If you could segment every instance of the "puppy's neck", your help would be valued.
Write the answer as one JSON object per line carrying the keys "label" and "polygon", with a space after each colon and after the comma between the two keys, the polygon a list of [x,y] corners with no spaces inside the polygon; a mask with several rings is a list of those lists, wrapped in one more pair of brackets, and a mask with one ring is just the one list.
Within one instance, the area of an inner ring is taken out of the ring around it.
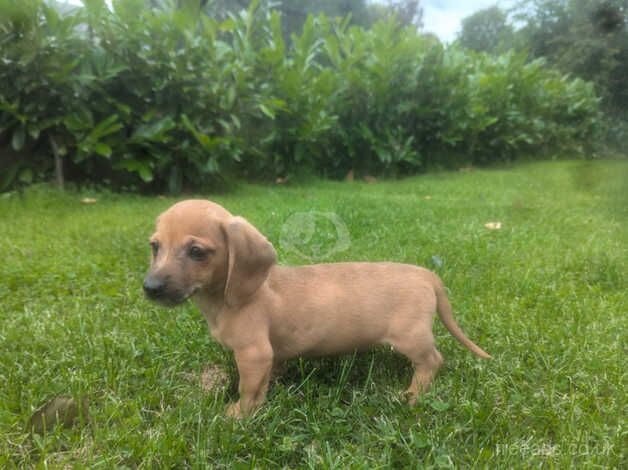
{"label": "puppy's neck", "polygon": [[192,299],[207,320],[210,330],[215,331],[217,327],[219,313],[223,310],[225,304],[224,299],[224,295],[222,291],[213,291],[201,290],[194,295]]}

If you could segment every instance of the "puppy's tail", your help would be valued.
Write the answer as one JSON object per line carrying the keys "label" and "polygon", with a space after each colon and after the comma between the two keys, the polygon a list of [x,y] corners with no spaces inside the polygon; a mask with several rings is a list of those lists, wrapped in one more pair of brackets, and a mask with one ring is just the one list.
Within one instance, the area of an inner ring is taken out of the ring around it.
{"label": "puppy's tail", "polygon": [[437,299],[437,311],[441,320],[447,329],[460,343],[477,356],[484,359],[492,359],[492,357],[473,342],[466,336],[453,317],[451,305],[447,297],[443,283],[438,276],[434,274],[435,279],[434,286]]}

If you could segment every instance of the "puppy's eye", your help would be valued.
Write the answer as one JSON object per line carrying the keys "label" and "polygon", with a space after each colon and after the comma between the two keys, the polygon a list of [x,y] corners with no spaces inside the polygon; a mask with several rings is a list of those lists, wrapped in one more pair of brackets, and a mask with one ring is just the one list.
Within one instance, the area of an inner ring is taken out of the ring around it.
{"label": "puppy's eye", "polygon": [[194,245],[195,246],[191,246],[188,250],[188,256],[193,259],[197,261],[204,261],[207,256],[207,251],[199,247]]}
{"label": "puppy's eye", "polygon": [[150,245],[152,253],[153,256],[156,257],[158,253],[159,249],[159,243],[154,241],[149,243],[151,244]]}

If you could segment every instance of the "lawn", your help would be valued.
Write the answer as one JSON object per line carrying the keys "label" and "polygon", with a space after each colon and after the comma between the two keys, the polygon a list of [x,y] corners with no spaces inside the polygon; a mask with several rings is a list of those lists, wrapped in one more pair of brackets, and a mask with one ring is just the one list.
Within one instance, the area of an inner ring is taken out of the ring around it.
{"label": "lawn", "polygon": [[[251,418],[237,422],[223,417],[224,406],[235,397],[236,375],[231,356],[210,338],[205,321],[191,303],[170,311],[145,301],[140,287],[149,257],[148,240],[156,215],[180,198],[142,196],[92,191],[59,193],[46,187],[33,187],[22,194],[0,195],[0,468],[32,466],[251,468],[299,467],[334,468],[492,467],[627,468],[626,338],[628,314],[628,160],[547,162],[465,172],[446,172],[376,183],[312,181],[297,185],[242,185],[227,193],[201,193],[254,223],[276,246],[281,264],[350,260],[391,260],[422,265],[438,272],[448,286],[455,316],[469,337],[494,356],[492,361],[479,360],[459,345],[436,319],[437,342],[446,361],[431,390],[412,408],[399,399],[410,378],[410,364],[385,348],[343,358],[294,360],[272,386],[267,403]],[[61,393],[90,399],[90,424],[31,436],[25,426],[36,407]],[[227,385],[207,390],[201,377],[209,365],[227,371]],[[97,198],[96,204],[80,204],[82,197]],[[501,229],[486,229],[487,222],[501,222]]]}

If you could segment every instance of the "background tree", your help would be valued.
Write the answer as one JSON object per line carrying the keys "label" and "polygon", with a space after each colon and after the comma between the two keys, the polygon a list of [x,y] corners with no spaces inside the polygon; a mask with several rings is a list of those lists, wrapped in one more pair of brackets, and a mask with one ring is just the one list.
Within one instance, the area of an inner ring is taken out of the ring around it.
{"label": "background tree", "polygon": [[628,0],[521,0],[513,9],[505,11],[495,6],[477,12],[462,20],[462,30],[458,38],[459,43],[466,48],[491,53],[501,53],[510,48],[527,53],[529,61],[541,58],[564,73],[593,82],[608,118],[607,142],[626,150],[628,139],[628,51]]}
{"label": "background tree", "polygon": [[284,29],[284,31],[288,36],[292,33],[300,33],[304,23],[308,15],[323,13],[329,17],[342,17],[351,16],[350,24],[362,26],[368,26],[369,22],[369,18],[368,11],[365,0],[283,0],[273,8],[281,11]]}
{"label": "background tree", "polygon": [[581,0],[523,0],[512,12],[514,20],[523,25],[516,33],[518,47],[528,49],[531,58],[544,57],[553,65],[568,73],[594,82],[598,91],[602,96],[605,109],[614,116],[628,121],[628,29],[628,0],[605,0],[601,1]]}
{"label": "background tree", "polygon": [[371,3],[368,8],[369,10],[370,22],[373,23],[379,20],[395,17],[402,26],[408,26],[413,25],[420,29],[423,27],[423,9],[420,5],[420,0],[392,0],[386,3]]}
{"label": "background tree", "polygon": [[461,45],[470,49],[492,53],[499,52],[506,50],[512,46],[513,32],[513,27],[508,22],[508,14],[497,6],[493,6],[477,12],[462,20],[462,29],[458,39]]}
{"label": "background tree", "polygon": [[[350,24],[362,26],[368,26],[370,22],[369,12],[365,0],[284,0],[280,1],[266,0],[260,0],[260,6],[264,9],[271,9],[279,11],[282,16],[282,27],[287,40],[292,33],[300,33],[307,16],[311,14],[323,13],[329,17],[342,17],[351,16]],[[211,17],[224,18],[231,14],[248,8],[251,0],[191,0],[201,2],[204,11]],[[174,0],[149,0],[155,2],[172,1]],[[180,2],[189,0],[177,0]]]}

